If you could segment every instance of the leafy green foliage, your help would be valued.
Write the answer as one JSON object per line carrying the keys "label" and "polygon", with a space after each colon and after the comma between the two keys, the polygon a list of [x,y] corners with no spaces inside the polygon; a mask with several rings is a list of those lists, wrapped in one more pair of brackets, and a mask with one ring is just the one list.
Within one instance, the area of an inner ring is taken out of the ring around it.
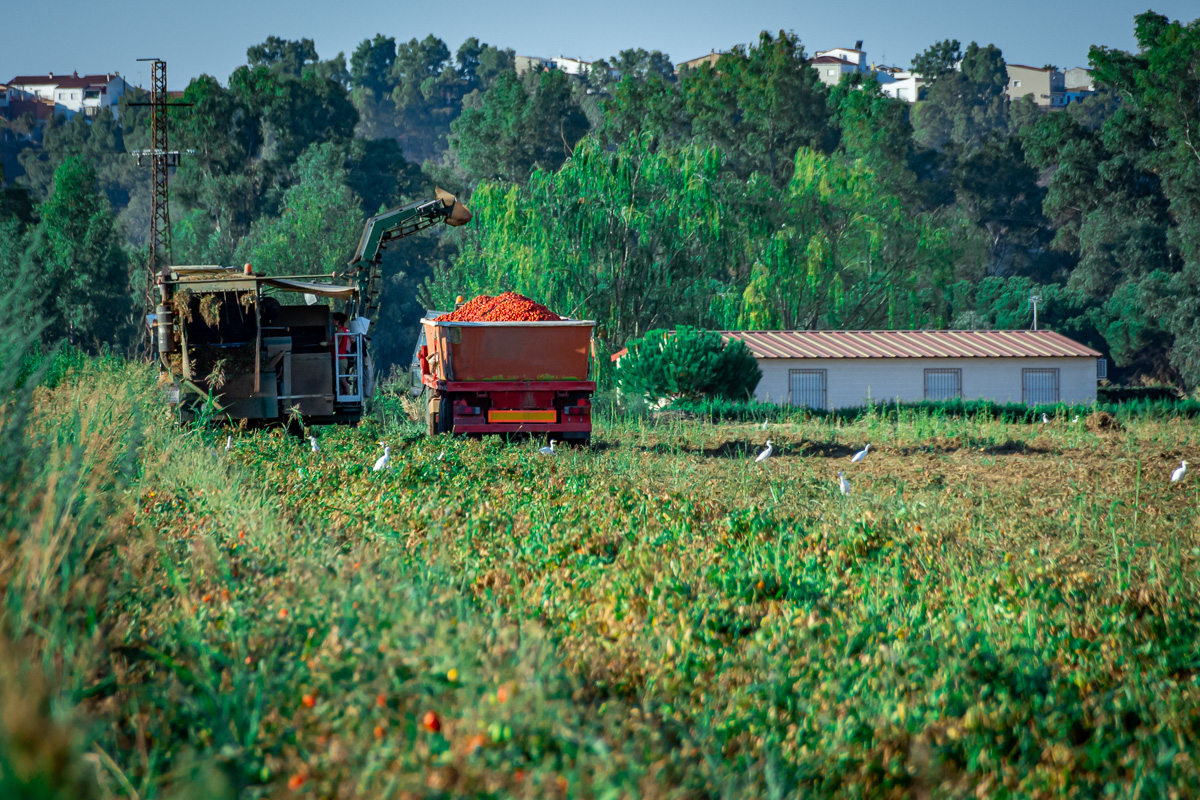
{"label": "leafy green foliage", "polygon": [[957,247],[949,225],[931,216],[912,217],[861,165],[810,151],[797,153],[793,178],[782,194],[764,177],[741,183],[726,167],[723,154],[715,148],[655,149],[652,137],[640,137],[607,152],[586,140],[558,173],[534,173],[527,188],[484,182],[470,199],[476,222],[454,234],[461,250],[452,267],[432,283],[430,301],[442,308],[455,296],[514,289],[561,310],[578,309],[599,321],[599,337],[614,348],[644,330],[687,324],[703,327],[868,327],[891,324],[926,324],[948,316],[943,289],[951,281]]}
{"label": "leafy green foliage", "polygon": [[616,373],[616,381],[621,390],[631,396],[641,396],[652,402],[660,398],[694,400],[709,398],[743,399],[750,397],[762,376],[761,370],[749,349],[742,341],[735,339],[725,342],[719,333],[680,325],[675,331],[651,330],[644,337],[628,342],[628,351],[620,360]]}
{"label": "leafy green foliage", "polygon": [[954,72],[962,60],[961,43],[956,39],[946,39],[932,45],[912,59],[911,68],[914,73],[921,75],[927,84],[932,85],[939,79]]}
{"label": "leafy green foliage", "polygon": [[328,274],[341,269],[349,260],[361,232],[362,218],[361,199],[347,186],[347,173],[344,166],[345,150],[335,143],[312,145],[296,163],[297,182],[286,191],[283,202],[284,210],[280,217],[261,219],[254,224],[239,248],[239,259],[252,263],[259,274]]}
{"label": "leafy green foliage", "polygon": [[[86,348],[98,349],[101,343],[116,341],[119,332],[131,325],[130,312],[128,261],[121,247],[115,219],[107,200],[97,193],[96,172],[88,160],[80,156],[68,156],[55,172],[51,194],[39,211],[39,222],[32,231],[25,257],[29,266],[20,266],[21,273],[6,273],[4,284],[16,286],[18,274],[33,276],[32,292],[41,308],[29,309],[29,317],[40,312],[51,340],[62,338]],[[9,259],[5,269],[13,269],[13,262]]]}
{"label": "leafy green foliage", "polygon": [[798,37],[782,30],[776,37],[764,30],[755,46],[736,46],[721,58],[718,69],[707,63],[683,81],[682,87],[695,134],[728,152],[733,167],[743,175],[759,172],[778,185],[785,184],[791,176],[793,158],[799,148],[827,149],[830,145],[829,113],[825,99],[825,88],[809,65]]}
{"label": "leafy green foliage", "polygon": [[465,107],[461,115],[452,125],[451,143],[457,156],[470,171],[477,175],[524,183],[534,169],[555,170],[571,155],[576,145],[588,130],[588,122],[572,92],[568,76],[558,71],[530,72],[524,81],[511,72],[502,73],[480,99],[478,104]]}
{"label": "leafy green foliage", "polygon": [[[960,70],[943,72],[934,80],[927,93],[926,101],[914,109],[913,124],[916,141],[924,147],[941,148],[950,144],[971,153],[992,137],[1004,135],[1008,130],[1009,102],[1004,90],[1007,84],[1007,71],[1000,50],[993,45],[981,47],[973,41],[963,53]],[[945,46],[945,41],[934,49]]]}

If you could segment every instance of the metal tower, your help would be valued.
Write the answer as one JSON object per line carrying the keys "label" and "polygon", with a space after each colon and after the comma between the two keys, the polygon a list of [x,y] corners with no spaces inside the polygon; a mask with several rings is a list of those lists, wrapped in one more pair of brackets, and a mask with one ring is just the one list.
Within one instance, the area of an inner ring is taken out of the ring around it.
{"label": "metal tower", "polygon": [[168,274],[171,262],[168,181],[169,168],[179,166],[179,152],[169,150],[167,109],[171,107],[188,106],[192,104],[170,102],[167,90],[166,62],[158,58],[142,58],[137,61],[151,61],[152,73],[150,103],[130,103],[131,106],[148,106],[151,110],[151,148],[136,152],[140,166],[145,156],[150,159],[152,178],[152,204],[150,224],[148,267],[145,299],[147,310],[155,306],[154,288],[157,276]]}

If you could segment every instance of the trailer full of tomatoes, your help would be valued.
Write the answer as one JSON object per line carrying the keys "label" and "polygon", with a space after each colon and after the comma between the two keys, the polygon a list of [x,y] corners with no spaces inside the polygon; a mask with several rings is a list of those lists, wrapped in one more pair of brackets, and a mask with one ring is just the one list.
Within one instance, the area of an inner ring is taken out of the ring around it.
{"label": "trailer full of tomatoes", "polygon": [[561,321],[563,318],[543,305],[523,295],[513,292],[506,292],[497,296],[481,295],[460,306],[453,312],[439,317],[440,321],[477,322],[519,322],[542,321]]}

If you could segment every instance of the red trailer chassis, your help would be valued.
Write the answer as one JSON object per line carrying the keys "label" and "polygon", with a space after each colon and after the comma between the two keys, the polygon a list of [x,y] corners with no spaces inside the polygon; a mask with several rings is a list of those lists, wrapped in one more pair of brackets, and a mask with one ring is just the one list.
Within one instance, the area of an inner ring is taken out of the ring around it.
{"label": "red trailer chassis", "polygon": [[429,390],[428,417],[428,433],[483,434],[527,433],[538,435],[558,434],[559,440],[585,443],[589,441],[592,428],[591,413],[591,396],[597,387],[594,381],[445,381],[423,369],[422,382]]}

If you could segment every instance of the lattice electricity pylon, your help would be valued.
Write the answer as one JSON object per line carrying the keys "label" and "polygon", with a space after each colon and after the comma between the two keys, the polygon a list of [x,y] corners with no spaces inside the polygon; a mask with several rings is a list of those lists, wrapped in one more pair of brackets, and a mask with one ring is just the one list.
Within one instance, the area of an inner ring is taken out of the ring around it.
{"label": "lattice electricity pylon", "polygon": [[166,61],[156,58],[142,58],[137,61],[151,61],[152,73],[151,97],[149,103],[129,103],[130,106],[149,106],[151,110],[151,148],[136,152],[140,165],[144,156],[149,156],[152,173],[152,208],[150,222],[149,251],[145,302],[148,310],[154,308],[155,300],[153,295],[156,276],[168,274],[170,264],[170,228],[168,196],[168,174],[170,168],[179,164],[179,153],[170,151],[169,146],[167,111],[170,107],[190,106],[190,103],[170,103],[167,90]]}

